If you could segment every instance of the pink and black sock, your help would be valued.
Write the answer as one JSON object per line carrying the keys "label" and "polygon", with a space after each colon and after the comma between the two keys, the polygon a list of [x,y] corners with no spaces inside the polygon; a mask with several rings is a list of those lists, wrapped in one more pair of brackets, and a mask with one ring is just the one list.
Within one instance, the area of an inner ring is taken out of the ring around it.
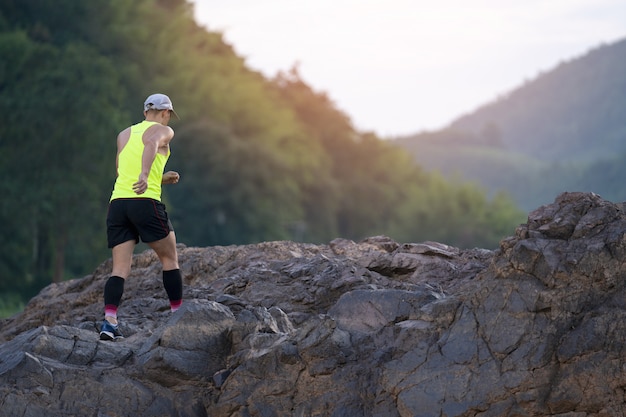
{"label": "pink and black sock", "polygon": [[173,269],[175,270],[163,271],[163,285],[167,293],[170,303],[171,311],[174,312],[182,305],[183,287],[182,280],[182,276],[179,269]]}
{"label": "pink and black sock", "polygon": [[116,276],[111,276],[107,281],[105,285],[104,291],[105,317],[111,317],[117,320],[117,312],[124,290],[124,285],[125,281],[123,278]]}

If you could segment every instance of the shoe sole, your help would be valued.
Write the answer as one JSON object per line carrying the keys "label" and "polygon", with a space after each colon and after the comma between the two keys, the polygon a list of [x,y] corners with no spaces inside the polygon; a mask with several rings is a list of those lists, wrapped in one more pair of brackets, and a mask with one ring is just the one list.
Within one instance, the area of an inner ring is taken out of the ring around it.
{"label": "shoe sole", "polygon": [[100,332],[100,340],[105,340],[109,341],[123,338],[123,336],[115,336],[113,333],[105,331],[101,331],[103,332]]}

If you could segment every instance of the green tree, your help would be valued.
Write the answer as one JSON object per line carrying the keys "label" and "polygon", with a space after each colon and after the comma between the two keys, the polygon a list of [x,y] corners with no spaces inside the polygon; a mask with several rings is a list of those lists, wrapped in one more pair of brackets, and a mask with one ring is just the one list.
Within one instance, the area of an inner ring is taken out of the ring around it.
{"label": "green tree", "polygon": [[270,148],[252,141],[244,141],[225,129],[204,124],[198,124],[180,129],[177,134],[176,155],[171,158],[173,168],[178,163],[184,168],[180,183],[166,191],[169,199],[176,202],[176,209],[171,213],[178,227],[178,235],[183,237],[190,245],[240,244],[268,240],[289,238],[288,226],[301,217],[300,208],[300,190],[291,178],[290,169]]}
{"label": "green tree", "polygon": [[[94,232],[102,233],[102,225],[93,221],[94,213],[103,213],[103,179],[112,171],[114,152],[110,142],[115,135],[114,126],[120,123],[119,98],[124,95],[119,86],[113,64],[82,43],[70,44],[60,49],[50,45],[33,42],[22,32],[0,35],[0,50],[12,71],[3,70],[4,76],[1,81],[0,110],[7,115],[0,129],[3,176],[15,178],[13,182],[1,186],[6,197],[2,213],[10,218],[16,214],[23,223],[24,231],[16,236],[16,244],[30,249],[17,251],[25,256],[11,263],[19,262],[25,275],[38,282],[63,279],[67,271],[86,261],[95,264],[104,253],[94,241],[102,238]],[[66,264],[68,248],[74,248],[72,262]]]}
{"label": "green tree", "polygon": [[181,172],[181,183],[164,189],[164,197],[181,242],[191,245],[238,244],[279,239],[325,242],[336,237],[358,239],[375,234],[387,234],[400,241],[436,240],[461,245],[492,240],[506,229],[517,213],[505,195],[488,202],[482,190],[470,184],[452,184],[415,166],[407,154],[371,133],[356,131],[349,118],[323,93],[314,91],[300,77],[296,68],[270,80],[251,70],[219,33],[209,32],[194,22],[192,5],[185,0],[112,0],[100,3],[74,1],[12,0],[0,2],[0,107],[5,117],[0,125],[0,175],[9,180],[0,182],[0,218],[12,239],[3,242],[0,258],[0,292],[17,286],[24,295],[52,281],[88,273],[109,254],[106,245],[104,217],[114,179],[115,134],[141,117],[141,100],[152,92],[169,93],[183,121],[173,123],[176,134],[168,167]]}

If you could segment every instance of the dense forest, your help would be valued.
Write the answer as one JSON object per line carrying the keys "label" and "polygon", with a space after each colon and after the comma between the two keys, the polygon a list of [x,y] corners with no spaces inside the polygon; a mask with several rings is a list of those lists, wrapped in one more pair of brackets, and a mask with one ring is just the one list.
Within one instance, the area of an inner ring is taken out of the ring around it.
{"label": "dense forest", "polygon": [[359,132],[325,92],[317,92],[300,78],[296,66],[269,79],[251,69],[219,33],[210,31],[194,22],[192,5],[184,0],[114,0],[98,2],[67,0],[1,0],[0,5],[0,143],[0,219],[4,229],[0,257],[0,310],[24,301],[50,282],[83,276],[109,257],[105,235],[106,211],[115,176],[116,135],[122,129],[143,119],[142,102],[150,93],[161,92],[170,95],[182,120],[171,123],[176,133],[167,168],[181,173],[180,184],[164,187],[164,199],[180,242],[189,246],[230,245],[282,239],[320,243],[341,237],[357,240],[382,233],[404,242],[434,240],[458,246],[493,248],[526,217],[504,193],[488,198],[485,190],[471,183],[448,181],[419,167],[408,153],[368,132]]}
{"label": "dense forest", "polygon": [[497,99],[454,121],[447,128],[433,132],[425,132],[398,139],[395,143],[412,154],[417,162],[429,171],[440,172],[448,178],[459,178],[475,181],[490,192],[507,191],[522,209],[529,210],[552,201],[555,195],[563,191],[592,191],[611,201],[620,202],[626,200],[626,116],[626,39],[614,43],[600,46],[579,57],[563,62]]}

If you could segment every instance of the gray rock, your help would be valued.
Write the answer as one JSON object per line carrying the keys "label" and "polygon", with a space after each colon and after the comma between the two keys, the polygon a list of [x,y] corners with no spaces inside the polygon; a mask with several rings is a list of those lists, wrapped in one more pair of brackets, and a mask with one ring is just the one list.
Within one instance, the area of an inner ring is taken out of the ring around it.
{"label": "gray rock", "polygon": [[102,317],[102,291],[112,265],[108,259],[89,276],[48,286],[19,315],[0,321],[0,411],[6,416],[249,416],[436,417],[554,416],[569,417],[626,415],[623,388],[626,384],[626,222],[625,207],[589,193],[563,193],[551,204],[539,208],[493,251],[481,249],[462,250],[435,242],[400,244],[382,235],[356,242],[338,238],[326,246],[277,241],[243,246],[197,248],[177,247],[186,285],[184,306],[172,316],[161,282],[159,262],[151,250],[135,256],[119,313],[125,338],[113,343],[98,340],[97,327]]}

